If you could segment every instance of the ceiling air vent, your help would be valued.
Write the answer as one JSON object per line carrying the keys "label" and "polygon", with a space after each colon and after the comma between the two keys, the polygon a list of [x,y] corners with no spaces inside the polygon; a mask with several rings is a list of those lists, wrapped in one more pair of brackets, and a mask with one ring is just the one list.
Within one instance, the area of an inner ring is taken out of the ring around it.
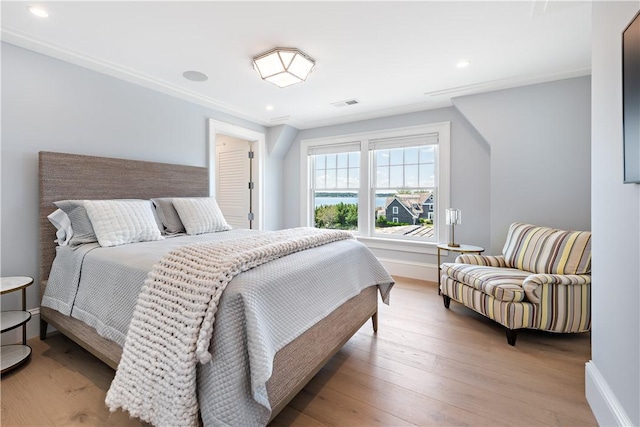
{"label": "ceiling air vent", "polygon": [[282,117],[273,118],[269,121],[273,124],[279,124],[288,122],[290,120],[290,116],[280,116]]}
{"label": "ceiling air vent", "polygon": [[349,99],[351,100],[347,100],[330,103],[335,107],[339,107],[350,106],[354,105],[359,104],[359,101],[355,99]]}

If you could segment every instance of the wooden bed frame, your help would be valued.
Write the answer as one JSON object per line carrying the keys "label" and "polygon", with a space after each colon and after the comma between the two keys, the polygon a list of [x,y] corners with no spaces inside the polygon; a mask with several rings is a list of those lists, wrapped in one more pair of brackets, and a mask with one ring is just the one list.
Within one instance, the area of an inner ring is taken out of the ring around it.
{"label": "wooden bed frame", "polygon": [[[56,209],[54,202],[59,200],[110,199],[130,198],[147,199],[162,197],[194,197],[209,196],[209,175],[208,168],[131,160],[48,152],[39,152],[39,201],[40,259],[39,271],[40,283],[40,299],[43,295],[55,253],[55,230],[46,217]],[[372,319],[374,331],[377,331],[377,287],[369,287],[345,303],[278,352],[275,357],[272,377],[267,384],[273,419],[287,404],[368,319]],[[99,336],[95,329],[78,320],[46,307],[40,307],[40,338],[45,340],[48,323],[90,352],[115,370],[121,357],[122,348],[114,342]]]}

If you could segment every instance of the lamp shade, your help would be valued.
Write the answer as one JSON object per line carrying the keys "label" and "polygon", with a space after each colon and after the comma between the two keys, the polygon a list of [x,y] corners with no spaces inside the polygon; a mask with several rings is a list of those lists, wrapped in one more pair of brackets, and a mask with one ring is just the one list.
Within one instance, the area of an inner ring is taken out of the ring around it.
{"label": "lamp shade", "polygon": [[305,81],[315,64],[314,60],[298,49],[294,48],[275,48],[253,58],[253,65],[263,80],[268,81],[282,88],[287,86]]}
{"label": "lamp shade", "polygon": [[445,219],[447,225],[460,225],[461,223],[461,210],[459,209],[447,208],[446,211],[446,215]]}
{"label": "lamp shade", "polygon": [[455,238],[455,226],[461,224],[461,210],[452,208],[447,208],[445,218],[446,223],[450,228],[450,237],[449,241],[448,246],[453,247],[460,247],[459,243],[456,243]]}

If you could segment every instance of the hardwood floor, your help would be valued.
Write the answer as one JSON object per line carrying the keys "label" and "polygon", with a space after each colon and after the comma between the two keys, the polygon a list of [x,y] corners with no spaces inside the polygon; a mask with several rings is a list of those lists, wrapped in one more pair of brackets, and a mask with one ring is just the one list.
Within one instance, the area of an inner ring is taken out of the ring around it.
{"label": "hardwood floor", "polygon": [[[329,362],[271,423],[272,427],[289,426],[392,426],[415,425],[535,426],[540,425],[597,426],[584,396],[584,365],[590,358],[590,334],[559,335],[534,331],[520,331],[516,347],[507,345],[503,328],[453,301],[450,310],[445,309],[434,283],[397,278],[397,284],[391,292],[391,306],[380,304],[379,331],[375,336],[368,322]],[[43,342],[36,338],[29,341],[33,349],[32,361],[20,368],[1,377],[1,426],[138,426],[143,424],[121,412],[109,413],[103,399],[115,372],[60,334]]]}

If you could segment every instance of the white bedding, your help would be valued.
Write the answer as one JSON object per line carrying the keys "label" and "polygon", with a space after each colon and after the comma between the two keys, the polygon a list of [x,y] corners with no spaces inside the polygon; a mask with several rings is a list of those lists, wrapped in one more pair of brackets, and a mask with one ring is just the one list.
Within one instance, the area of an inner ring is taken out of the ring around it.
{"label": "white bedding", "polygon": [[[213,356],[212,362],[200,366],[198,372],[198,392],[202,418],[205,425],[263,425],[270,418],[270,409],[257,401],[251,389],[256,390],[255,381],[264,381],[266,369],[271,367],[275,353],[346,301],[367,287],[378,285],[385,303],[393,282],[389,275],[366,247],[354,240],[345,240],[296,253],[260,266],[236,276],[228,286],[221,300],[210,350]],[[96,328],[98,333],[122,345],[141,288],[148,271],[167,252],[181,245],[205,241],[230,239],[252,232],[247,230],[234,230],[226,232],[173,238],[160,241],[138,243],[108,248],[85,245],[75,251],[60,247],[43,300],[43,305],[64,311]],[[78,274],[78,264],[82,264],[82,275]]]}

